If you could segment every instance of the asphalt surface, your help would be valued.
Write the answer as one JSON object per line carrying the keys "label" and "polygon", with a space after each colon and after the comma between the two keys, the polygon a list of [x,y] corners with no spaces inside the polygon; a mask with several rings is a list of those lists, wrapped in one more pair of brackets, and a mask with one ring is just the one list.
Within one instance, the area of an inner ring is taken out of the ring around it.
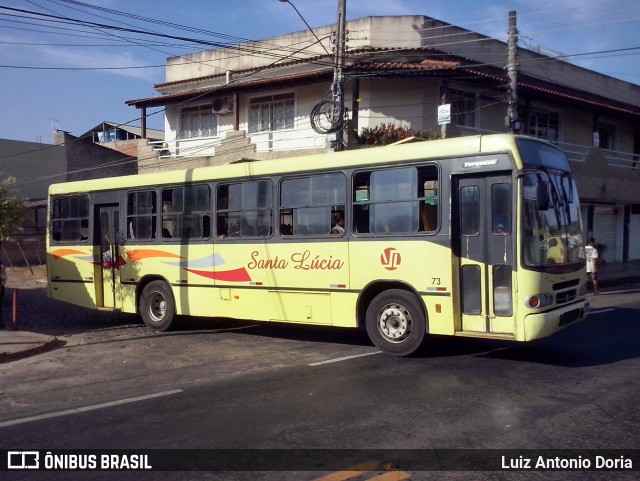
{"label": "asphalt surface", "polygon": [[[46,280],[43,276],[44,267],[38,266],[27,270],[26,268],[8,269],[8,280],[0,311],[0,364],[43,353],[64,344],[58,337],[67,327],[63,327],[62,331],[56,328],[61,326],[55,322],[65,317],[68,310],[63,303],[47,300],[39,300],[34,305],[32,297],[20,292],[27,290],[46,288]],[[631,288],[640,283],[640,260],[626,263],[604,263],[599,268],[600,291],[605,295],[609,292]],[[99,313],[93,312],[91,316],[104,315],[106,319],[113,320],[114,313]],[[79,318],[73,323],[78,329],[82,330],[83,318]],[[129,323],[132,316],[125,315]],[[51,316],[50,312],[55,312],[56,316]],[[49,315],[43,316],[46,311]],[[69,326],[65,321],[64,326]]]}
{"label": "asphalt surface", "polygon": [[[152,333],[133,315],[98,312],[48,299],[43,284],[26,277],[18,291],[18,331],[11,330],[14,284],[9,285],[3,311],[5,329],[0,332],[0,351],[5,352],[14,339],[16,351],[6,358],[3,409],[7,420],[54,412],[76,411],[77,406],[101,405],[115,399],[136,398],[147,391],[168,395],[89,414],[53,418],[4,429],[5,439],[17,441],[19,446],[75,447],[166,447],[175,442],[184,447],[215,446],[243,446],[247,439],[257,446],[333,446],[336,440],[380,440],[370,445],[386,445],[382,440],[393,439],[421,446],[468,447],[548,446],[582,448],[597,446],[636,446],[633,370],[615,367],[638,357],[637,343],[630,334],[637,311],[637,289],[632,291],[628,273],[617,281],[602,282],[603,295],[591,297],[593,312],[588,322],[570,328],[542,342],[512,347],[486,340],[440,339],[429,357],[408,360],[376,355],[365,334],[351,330],[336,332],[311,326],[254,326],[227,320],[188,319],[180,333]],[[576,477],[563,472],[533,477],[531,473],[481,474],[441,472],[411,479],[502,480],[634,479],[627,473],[602,473],[597,477]],[[116,479],[226,479],[264,479],[256,477],[166,473],[150,477],[120,476]],[[346,363],[310,365],[320,359],[333,359],[346,354],[360,354]],[[329,420],[341,420],[346,430],[333,433]],[[28,479],[68,479],[68,472],[52,478],[48,472]],[[311,479],[308,473],[300,477],[264,478],[290,481]],[[500,391],[483,392],[489,379]],[[239,424],[249,427],[250,436],[236,432]],[[431,413],[422,409],[427,398],[435,407]],[[105,472],[81,479],[108,479]],[[302,440],[303,433],[311,433],[312,444]],[[42,343],[30,343],[30,336],[41,336]],[[57,351],[39,356],[33,354],[60,347]],[[615,323],[611,322],[612,306],[617,309]],[[9,360],[34,357],[11,365]],[[358,406],[354,413],[346,406]],[[535,411],[536,417],[523,415]]]}

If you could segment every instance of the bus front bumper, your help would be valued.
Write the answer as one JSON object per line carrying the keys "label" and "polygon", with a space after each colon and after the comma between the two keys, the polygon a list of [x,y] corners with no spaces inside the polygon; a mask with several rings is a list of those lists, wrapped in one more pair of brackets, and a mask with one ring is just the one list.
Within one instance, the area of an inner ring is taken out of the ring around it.
{"label": "bus front bumper", "polygon": [[548,311],[543,313],[526,315],[524,325],[524,341],[529,341],[546,337],[551,335],[571,324],[585,319],[589,311],[590,306],[587,300],[582,301]]}

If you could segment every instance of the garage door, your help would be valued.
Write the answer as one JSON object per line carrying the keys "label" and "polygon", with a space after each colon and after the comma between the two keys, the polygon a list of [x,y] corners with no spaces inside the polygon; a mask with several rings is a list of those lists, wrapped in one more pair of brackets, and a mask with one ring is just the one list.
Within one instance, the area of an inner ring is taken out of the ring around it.
{"label": "garage door", "polygon": [[614,261],[617,246],[616,245],[616,226],[617,216],[613,207],[596,207],[594,211],[593,236],[599,244],[604,244],[608,247],[602,256],[605,261],[610,262]]}

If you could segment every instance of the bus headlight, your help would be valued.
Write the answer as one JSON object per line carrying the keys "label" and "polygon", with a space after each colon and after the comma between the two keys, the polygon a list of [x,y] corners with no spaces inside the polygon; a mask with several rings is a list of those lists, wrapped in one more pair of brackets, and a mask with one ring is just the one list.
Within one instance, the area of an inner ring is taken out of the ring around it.
{"label": "bus headlight", "polygon": [[535,309],[541,309],[546,307],[552,304],[553,300],[553,296],[549,294],[538,294],[530,296],[526,299],[525,303],[528,308]]}

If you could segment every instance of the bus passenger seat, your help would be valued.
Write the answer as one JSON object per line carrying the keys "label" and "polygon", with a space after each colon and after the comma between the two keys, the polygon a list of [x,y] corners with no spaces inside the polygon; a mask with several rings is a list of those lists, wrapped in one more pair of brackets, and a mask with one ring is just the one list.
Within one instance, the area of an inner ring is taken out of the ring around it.
{"label": "bus passenger seat", "polygon": [[422,231],[428,232],[436,230],[437,226],[437,206],[426,204],[421,207],[421,215]]}

